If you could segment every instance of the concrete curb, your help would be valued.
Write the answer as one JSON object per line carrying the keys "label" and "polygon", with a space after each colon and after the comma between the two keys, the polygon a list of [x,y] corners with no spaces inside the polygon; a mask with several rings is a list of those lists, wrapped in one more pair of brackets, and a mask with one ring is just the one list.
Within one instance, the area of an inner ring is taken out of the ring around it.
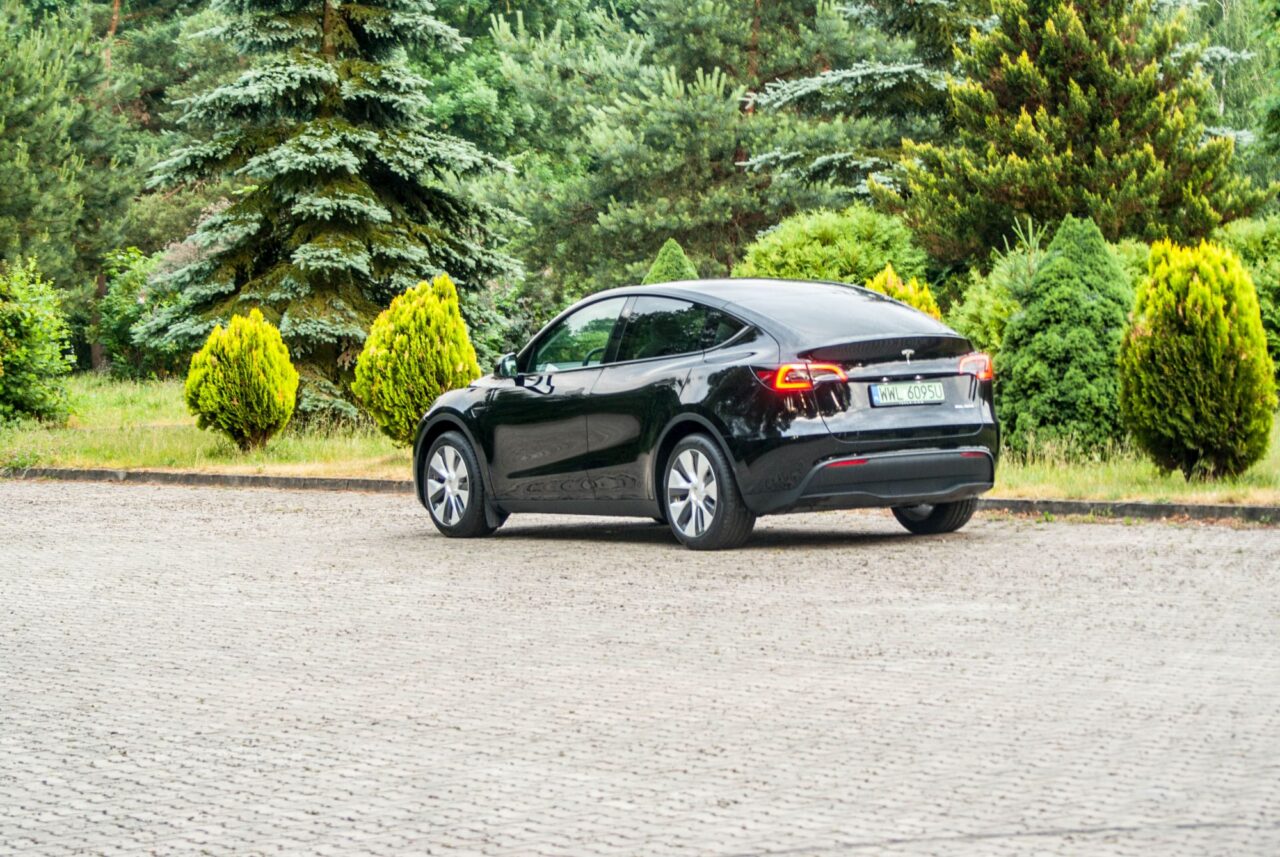
{"label": "concrete curb", "polygon": [[206,487],[265,488],[296,490],[356,491],[382,493],[413,493],[413,482],[404,480],[370,479],[365,478],[299,477],[241,474],[218,474],[162,471],[64,468],[27,468],[0,471],[0,476],[19,479],[49,479],[67,481],[143,483]]}
{"label": "concrete curb", "polygon": [[[0,477],[20,479],[49,479],[66,481],[117,482],[204,487],[261,488],[293,490],[357,491],[379,493],[413,493],[413,482],[405,480],[317,477],[301,477],[133,470],[61,468],[28,468],[0,470]],[[1280,524],[1280,507],[1213,504],[1190,504],[1057,500],[1037,500],[988,497],[980,501],[980,509],[1032,515],[1085,516],[1120,519],[1129,518],[1152,520],[1171,518],[1198,520],[1239,520],[1259,523]]]}
{"label": "concrete curb", "polygon": [[1154,520],[1174,518],[1208,521],[1231,519],[1259,523],[1280,524],[1280,507],[1243,505],[1164,503],[1021,499],[991,497],[980,500],[980,508],[989,511],[1004,511],[1016,514],[1089,516],[1118,519],[1129,518]]}

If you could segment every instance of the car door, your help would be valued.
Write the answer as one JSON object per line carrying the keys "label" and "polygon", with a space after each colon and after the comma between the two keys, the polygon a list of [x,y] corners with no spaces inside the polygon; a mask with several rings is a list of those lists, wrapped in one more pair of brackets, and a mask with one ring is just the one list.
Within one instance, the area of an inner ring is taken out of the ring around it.
{"label": "car door", "polygon": [[603,369],[589,397],[588,444],[591,455],[591,479],[598,502],[629,502],[653,498],[652,457],[660,433],[680,407],[681,397],[691,370],[702,362],[711,318],[720,314],[702,305],[686,300],[657,296],[637,296],[622,323],[615,356]]}
{"label": "car door", "polygon": [[482,420],[482,442],[489,454],[494,495],[511,511],[521,510],[520,502],[576,501],[591,500],[592,493],[587,471],[587,394],[597,379],[627,297],[603,299],[579,308],[545,331],[521,355],[518,375],[497,385],[489,394]]}

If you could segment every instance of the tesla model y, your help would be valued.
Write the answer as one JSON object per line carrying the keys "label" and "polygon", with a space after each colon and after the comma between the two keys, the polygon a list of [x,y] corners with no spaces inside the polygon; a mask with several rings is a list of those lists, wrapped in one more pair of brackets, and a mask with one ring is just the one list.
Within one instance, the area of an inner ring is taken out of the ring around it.
{"label": "tesla model y", "polygon": [[693,549],[730,548],[745,542],[758,516],[806,510],[887,507],[912,534],[938,534],[960,529],[995,479],[999,429],[994,415],[992,361],[953,330],[908,306],[863,288],[840,284],[728,278],[619,289],[593,295],[559,314],[518,353],[504,356],[492,374],[440,396],[422,420],[415,445],[414,470],[417,493],[440,532],[457,538],[489,535],[512,513],[531,512],[654,517],[669,525],[676,539]]}

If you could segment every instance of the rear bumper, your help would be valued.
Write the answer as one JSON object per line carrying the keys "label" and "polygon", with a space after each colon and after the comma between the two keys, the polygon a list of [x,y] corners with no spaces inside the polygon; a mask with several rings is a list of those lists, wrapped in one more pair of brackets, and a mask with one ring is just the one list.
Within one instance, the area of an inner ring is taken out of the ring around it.
{"label": "rear bumper", "polygon": [[976,496],[991,489],[994,482],[995,460],[990,450],[982,445],[946,449],[921,449],[850,455],[837,455],[816,462],[795,488],[744,495],[744,503],[757,515],[816,509],[863,508],[950,502]]}

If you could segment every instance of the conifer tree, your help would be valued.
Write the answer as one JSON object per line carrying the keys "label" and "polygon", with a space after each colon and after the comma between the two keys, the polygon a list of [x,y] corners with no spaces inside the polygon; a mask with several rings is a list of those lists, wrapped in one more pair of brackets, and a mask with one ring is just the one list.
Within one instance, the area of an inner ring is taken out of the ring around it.
{"label": "conifer tree", "polygon": [[1151,0],[995,0],[996,24],[990,32],[973,31],[959,61],[964,77],[949,84],[949,116],[955,127],[953,143],[906,143],[904,154],[905,194],[882,188],[880,197],[903,212],[929,252],[944,264],[969,261],[1001,242],[1019,216],[1050,223],[1068,214],[1092,217],[1108,239],[1124,237],[1189,239],[1207,234],[1220,223],[1253,211],[1266,197],[1238,175],[1230,138],[1206,138],[1201,115],[1209,91],[1194,50],[1184,50],[1181,18],[1151,20]]}
{"label": "conifer tree", "polygon": [[642,282],[644,285],[697,279],[698,272],[678,242],[673,239],[667,239],[654,260]]}
{"label": "conifer tree", "polygon": [[219,32],[254,61],[237,79],[192,99],[184,123],[205,135],[157,166],[157,180],[167,185],[233,175],[248,184],[227,209],[205,220],[192,240],[205,250],[201,258],[171,275],[182,299],[140,328],[140,336],[190,347],[220,320],[257,306],[279,329],[300,367],[300,417],[354,415],[354,407],[343,398],[354,362],[372,320],[395,295],[446,269],[465,287],[477,287],[506,264],[489,246],[491,210],[469,197],[460,180],[492,170],[497,163],[469,144],[426,126],[427,82],[406,65],[406,51],[458,51],[462,39],[433,15],[429,0],[216,0],[227,22]]}
{"label": "conifer tree", "polygon": [[945,123],[946,77],[955,66],[954,47],[971,28],[979,24],[990,6],[985,0],[933,0],[927,3],[903,3],[898,0],[865,0],[840,6],[847,16],[848,57],[842,64],[838,59],[815,75],[784,76],[767,84],[754,98],[755,105],[766,111],[794,111],[804,118],[781,137],[775,149],[752,157],[751,168],[769,171],[778,179],[831,188],[835,192],[819,197],[828,202],[868,196],[868,177],[890,185],[895,180],[887,171],[900,158],[902,138],[926,140],[935,138]]}

